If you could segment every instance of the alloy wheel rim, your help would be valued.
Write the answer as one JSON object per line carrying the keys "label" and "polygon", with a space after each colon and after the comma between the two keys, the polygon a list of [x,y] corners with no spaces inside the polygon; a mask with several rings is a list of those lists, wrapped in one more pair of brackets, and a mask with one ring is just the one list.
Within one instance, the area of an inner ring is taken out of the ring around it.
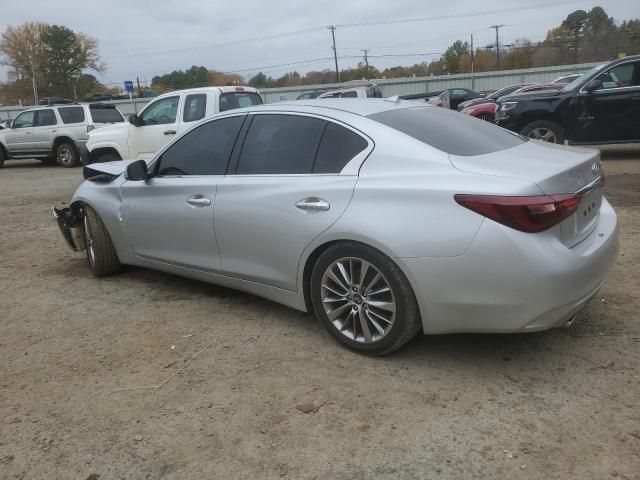
{"label": "alloy wheel rim", "polygon": [[556,143],[556,137],[555,133],[551,130],[547,128],[536,128],[531,131],[528,138],[545,141],[545,142]]}
{"label": "alloy wheel rim", "polygon": [[321,299],[325,313],[338,332],[353,341],[360,343],[373,343],[379,341],[389,333],[395,321],[396,311],[396,303],[394,294],[389,283],[382,273],[374,266],[365,260],[355,257],[343,257],[330,264],[323,275],[321,285]]}
{"label": "alloy wheel rim", "polygon": [[83,222],[84,224],[84,228],[86,244],[86,248],[89,255],[89,261],[92,266],[95,264],[95,254],[92,235],[91,230],[90,222],[87,216],[84,216]]}
{"label": "alloy wheel rim", "polygon": [[65,147],[60,150],[59,155],[61,163],[66,164],[70,163],[71,159],[71,151],[67,148]]}

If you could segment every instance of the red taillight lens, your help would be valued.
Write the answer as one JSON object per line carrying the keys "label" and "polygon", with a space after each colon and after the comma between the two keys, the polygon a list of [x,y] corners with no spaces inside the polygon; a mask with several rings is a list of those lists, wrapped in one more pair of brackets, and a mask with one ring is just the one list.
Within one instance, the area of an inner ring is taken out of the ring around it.
{"label": "red taillight lens", "polygon": [[581,201],[581,197],[573,194],[549,196],[502,196],[458,194],[454,196],[457,203],[473,211],[502,224],[520,231],[531,233],[541,232],[559,223],[573,214],[577,209]]}

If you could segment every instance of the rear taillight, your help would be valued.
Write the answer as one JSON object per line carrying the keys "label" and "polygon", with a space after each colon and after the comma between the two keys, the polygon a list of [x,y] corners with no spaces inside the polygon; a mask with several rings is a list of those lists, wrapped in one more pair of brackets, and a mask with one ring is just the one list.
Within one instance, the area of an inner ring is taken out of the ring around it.
{"label": "rear taillight", "polygon": [[581,196],[572,194],[548,196],[502,196],[458,194],[454,196],[457,203],[473,211],[504,225],[523,232],[532,233],[544,231],[559,223],[573,214],[577,209],[581,201]]}
{"label": "rear taillight", "polygon": [[87,125],[86,129],[87,133],[91,132],[95,127],[92,125]]}

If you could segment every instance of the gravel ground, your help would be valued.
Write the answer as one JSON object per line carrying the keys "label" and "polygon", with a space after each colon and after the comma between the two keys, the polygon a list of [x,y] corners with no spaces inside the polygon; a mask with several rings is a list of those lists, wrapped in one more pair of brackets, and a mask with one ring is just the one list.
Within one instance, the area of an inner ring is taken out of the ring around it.
{"label": "gravel ground", "polygon": [[68,200],[80,180],[80,171],[44,166],[36,162],[8,162],[0,174],[0,326],[0,478],[5,479],[333,479],[640,479],[640,247],[640,147],[605,148],[608,197],[620,215],[622,254],[607,284],[571,328],[532,334],[420,336],[396,354],[383,358],[365,358],[339,347],[313,317],[243,293],[138,268],[102,280],[91,277],[83,256],[67,251],[50,214],[50,205]]}

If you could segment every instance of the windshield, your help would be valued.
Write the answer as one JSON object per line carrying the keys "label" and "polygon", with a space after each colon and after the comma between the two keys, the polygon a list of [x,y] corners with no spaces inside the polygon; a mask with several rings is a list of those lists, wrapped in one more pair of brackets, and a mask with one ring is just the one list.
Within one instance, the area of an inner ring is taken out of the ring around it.
{"label": "windshield", "polygon": [[584,80],[600,70],[605,67],[606,63],[592,68],[575,79],[560,90],[560,91],[565,92],[569,92],[574,90],[580,86]]}

